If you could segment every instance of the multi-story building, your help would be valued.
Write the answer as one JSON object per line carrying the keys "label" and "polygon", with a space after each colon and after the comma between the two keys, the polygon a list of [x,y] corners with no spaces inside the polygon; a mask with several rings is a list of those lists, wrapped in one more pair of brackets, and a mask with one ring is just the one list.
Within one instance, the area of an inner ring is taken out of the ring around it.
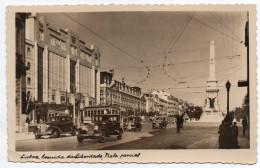
{"label": "multi-story building", "polygon": [[32,123],[44,121],[48,118],[48,111],[62,110],[67,109],[69,105],[74,107],[68,109],[73,110],[73,114],[74,120],[77,116],[77,112],[80,106],[79,103],[84,107],[99,104],[100,100],[100,55],[99,48],[93,45],[88,46],[84,40],[80,38],[80,35],[68,29],[62,29],[54,27],[47,20],[47,19],[39,14],[31,14],[26,20],[26,31],[25,62],[30,68],[26,75],[26,91],[28,99],[27,103],[32,102],[34,108],[29,111],[29,117]]}
{"label": "multi-story building", "polygon": [[25,34],[26,26],[25,21],[27,17],[27,13],[16,13],[15,18],[15,37],[16,42],[15,46],[16,58],[16,132],[21,132],[22,130],[22,126],[24,122],[22,122],[26,120],[26,98],[27,100],[26,93],[26,71],[30,69],[29,68],[25,62]]}
{"label": "multi-story building", "polygon": [[146,102],[146,111],[149,112],[157,112],[161,115],[167,115],[172,116],[178,114],[180,115],[189,105],[190,104],[186,101],[184,101],[175,97],[172,95],[162,90],[153,90],[149,93],[144,94]]}
{"label": "multi-story building", "polygon": [[124,82],[123,78],[121,82],[114,79],[114,76],[113,71],[109,71],[111,72],[101,72],[100,79],[101,84],[100,87],[100,104],[103,105],[108,105],[117,106],[119,107],[121,112],[126,114],[127,115],[131,114],[136,115],[145,112],[145,108],[146,104],[145,103],[145,99],[142,94],[141,89],[142,88],[136,87],[131,87]]}
{"label": "multi-story building", "polygon": [[178,114],[178,107],[179,103],[177,98],[172,95],[171,95],[169,96],[168,97],[168,102],[169,104],[168,109],[168,113],[169,115],[173,115]]}
{"label": "multi-story building", "polygon": [[146,102],[146,111],[147,113],[151,112],[155,112],[159,113],[161,106],[159,102],[159,98],[157,94],[154,95],[149,93],[145,93],[144,95]]}
{"label": "multi-story building", "polygon": [[159,106],[160,104],[159,113],[162,115],[168,115],[168,108],[169,104],[168,102],[168,98],[170,95],[171,94],[164,92],[166,91],[160,90],[152,90],[151,93],[153,95],[157,95],[159,99]]}

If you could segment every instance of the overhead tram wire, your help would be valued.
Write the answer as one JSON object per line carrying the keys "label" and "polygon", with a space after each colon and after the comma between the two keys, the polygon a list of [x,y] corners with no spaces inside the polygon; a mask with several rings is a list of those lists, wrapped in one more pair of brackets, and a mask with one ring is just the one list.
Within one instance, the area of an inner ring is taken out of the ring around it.
{"label": "overhead tram wire", "polygon": [[[171,66],[184,64],[193,63],[197,63],[203,61],[207,61],[210,59],[200,59],[202,60],[191,61],[183,62],[175,63],[164,65],[164,68],[166,66]],[[150,66],[151,68],[156,67],[162,67],[163,65],[159,65],[161,64],[158,65]],[[227,57],[217,57],[219,58],[214,58],[217,59],[224,59]]]}
{"label": "overhead tram wire", "polygon": [[241,39],[227,24],[227,22],[225,23],[222,19],[220,15],[219,17],[216,13],[212,12],[213,13],[210,13],[217,21],[221,23],[221,25],[225,26],[225,28],[229,30],[235,37],[236,35],[236,37],[240,42],[241,43],[244,41],[242,40]]}
{"label": "overhead tram wire", "polygon": [[239,67],[235,68],[232,72],[228,73],[228,75],[223,78],[220,79],[220,81],[224,81],[222,80],[226,79],[232,74],[236,72],[241,69],[240,65]]}
{"label": "overhead tram wire", "polygon": [[213,30],[214,30],[219,33],[223,35],[233,39],[235,41],[240,43],[242,42],[238,40],[234,38],[233,38],[229,35],[228,35],[213,27],[208,25],[200,20],[193,18],[193,20]]}
{"label": "overhead tram wire", "polygon": [[[100,38],[112,46],[117,49],[124,53],[126,55],[141,63],[147,71],[147,75],[145,79],[144,77],[144,79],[139,82],[141,82],[145,81],[148,77],[149,79],[149,74],[150,74],[149,72],[150,70],[148,66],[144,64],[143,60],[142,59],[138,59],[138,58],[128,53],[116,45],[112,42],[108,40],[102,36],[98,34],[94,31],[89,28],[78,21],[72,17],[68,15],[65,13],[62,14],[64,15],[75,22],[80,25],[84,28],[90,32],[94,34],[98,37]],[[137,83],[139,83],[138,81]]]}
{"label": "overhead tram wire", "polygon": [[[240,42],[240,41],[236,39],[232,36],[231,36],[228,34],[226,34],[213,27],[210,26],[197,19],[194,18],[192,19],[198,22],[203,25],[208,27],[224,35],[228,38],[230,37],[232,39],[238,41],[236,42]],[[167,73],[164,67],[165,67],[165,61],[163,65],[163,70],[164,70],[166,75],[169,77],[170,77]],[[166,60],[168,55],[164,57],[165,59],[163,60]],[[169,52],[166,53],[169,54]],[[177,80],[175,79],[174,79],[175,81]],[[164,53],[165,55],[165,52]]]}
{"label": "overhead tram wire", "polygon": [[[201,73],[190,74],[182,77],[187,78],[191,76],[195,76],[200,74],[204,74],[208,72],[199,72]],[[225,72],[226,69],[229,70],[229,67],[228,69],[225,67],[223,67],[219,69],[219,71],[216,71],[219,72],[220,70],[221,73],[224,69]],[[194,61],[190,62],[183,62],[179,64],[190,63],[193,63]],[[218,59],[223,59],[226,57],[217,57],[219,58],[215,58]],[[208,60],[210,59],[205,59],[203,60],[198,60],[201,61]],[[208,76],[208,73],[207,75],[203,75],[202,77],[204,77]],[[160,76],[161,75],[164,73],[159,73]],[[151,85],[151,82],[151,81],[147,83],[149,84],[150,83]],[[198,78],[202,78],[201,77],[200,75]],[[155,73],[155,75],[159,75],[158,74]],[[157,82],[161,82],[161,80],[158,81]],[[154,77],[149,77],[152,78],[156,78]],[[192,83],[194,82],[190,82],[188,83]],[[154,81],[152,82],[156,82],[156,81]],[[178,64],[180,63],[176,63]],[[161,66],[160,64],[159,66]],[[170,77],[169,79],[171,79]],[[170,82],[169,80],[168,82]],[[185,83],[187,83],[186,81]],[[197,83],[196,81],[195,83]]]}
{"label": "overhead tram wire", "polygon": [[182,34],[186,28],[191,19],[192,15],[191,16],[187,18],[187,19],[183,24],[177,34],[177,39],[176,39],[171,43],[169,45],[163,52],[163,53],[165,57],[164,56],[164,61],[163,63],[164,65],[168,55],[168,51],[169,52],[171,51],[173,47],[175,47],[176,44]]}
{"label": "overhead tram wire", "polygon": [[[227,67],[229,68],[223,67],[217,71],[215,72],[217,73],[224,72],[224,71],[232,69],[238,67],[243,66],[241,65],[234,65],[236,66]],[[196,81],[192,82],[189,81],[191,81],[206,77],[208,76],[208,74],[204,74],[206,75],[199,76],[194,79],[190,79],[190,80],[185,82],[189,83],[193,83]],[[201,74],[208,73],[206,72],[199,72],[201,73],[191,74],[185,76],[183,77],[187,78],[191,76],[195,76]],[[161,80],[156,80],[158,81],[152,81],[155,82],[159,82],[160,84]],[[146,84],[149,85],[149,82]]]}
{"label": "overhead tram wire", "polygon": [[[168,54],[180,52],[187,52],[202,51],[207,51],[211,50],[208,48],[204,48],[206,49],[190,49],[176,50],[169,52],[167,52]],[[215,47],[215,51],[217,49],[226,49],[231,47],[226,47],[225,43],[223,47]],[[161,53],[163,53],[162,51]]]}
{"label": "overhead tram wire", "polygon": [[[177,81],[176,79],[171,77],[167,72],[165,68],[165,64],[168,56],[169,54],[168,52],[173,51],[171,50],[175,48],[175,46],[183,33],[191,21],[194,16],[196,12],[193,12],[191,16],[187,19],[187,22],[185,22],[180,31],[180,33],[178,33],[178,37],[177,38],[174,42],[172,46],[170,45],[171,46],[169,50],[167,52],[167,49],[163,52],[164,56],[163,67],[163,69],[165,73],[168,77],[174,79],[172,80]],[[175,68],[176,71],[179,75],[179,73],[175,67],[172,68]]]}
{"label": "overhead tram wire", "polygon": [[[237,66],[233,66],[223,70],[217,71],[216,73],[222,72],[230,69],[235,68],[239,66],[242,66],[240,65],[235,65]],[[186,82],[188,82],[193,81],[201,78],[209,76],[207,75],[209,74],[202,76],[201,76],[194,79],[192,79]]]}
{"label": "overhead tram wire", "polygon": [[[226,12],[225,11],[226,19],[226,23],[228,23],[228,17]],[[227,35],[227,41],[227,46],[229,46],[229,38]],[[229,57],[230,56],[229,52],[229,48],[228,51],[227,56]],[[229,35],[228,31],[229,32],[227,29],[227,34],[228,35]]]}
{"label": "overhead tram wire", "polygon": [[[182,77],[187,78],[191,76],[193,77],[200,74],[204,74],[208,72],[201,72],[199,73],[189,74]],[[229,68],[233,68],[234,67],[230,67],[226,68],[226,66],[221,68],[220,67],[219,71],[216,71],[219,72],[220,71],[221,73],[223,69],[225,72],[225,70],[229,70]],[[194,61],[190,62],[181,62],[180,64],[189,63],[193,63]],[[218,59],[227,59],[224,57],[217,57],[219,58],[215,58]],[[197,78],[205,77],[209,75],[202,75],[204,76],[200,76]],[[158,73],[160,74],[159,75],[162,75],[162,73]],[[201,61],[205,61],[203,60],[198,60]],[[206,59],[204,60],[208,60],[210,59]],[[158,65],[156,66],[160,66],[162,65]],[[158,74],[155,73],[157,76]],[[176,63],[178,64],[180,63]],[[171,79],[170,77],[169,79]],[[191,83],[190,81],[189,83]]]}
{"label": "overhead tram wire", "polygon": [[[157,85],[158,87],[158,85],[161,86],[166,85],[170,85],[167,83],[161,83],[161,80],[156,80],[158,81],[152,81],[155,82],[159,82],[157,83],[146,83],[147,88],[149,86]],[[189,84],[196,82],[195,81],[196,80],[202,78],[208,77],[208,73],[207,75],[200,76],[194,79],[188,80],[186,84],[188,85]],[[224,69],[217,71],[215,72],[218,73],[223,72],[228,70],[242,66],[243,65],[238,65],[234,66]],[[192,82],[189,81],[193,81],[195,82]]]}

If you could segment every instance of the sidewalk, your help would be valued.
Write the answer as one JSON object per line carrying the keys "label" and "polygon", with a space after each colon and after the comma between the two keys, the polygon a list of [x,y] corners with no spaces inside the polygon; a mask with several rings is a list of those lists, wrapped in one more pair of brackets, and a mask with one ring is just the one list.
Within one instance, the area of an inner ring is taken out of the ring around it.
{"label": "sidewalk", "polygon": [[35,137],[33,133],[34,132],[30,132],[28,133],[16,133],[15,136],[16,140],[26,140],[35,139]]}
{"label": "sidewalk", "polygon": [[248,136],[246,135],[240,135],[242,136],[238,136],[238,144],[240,147],[240,149],[249,149],[250,148]]}

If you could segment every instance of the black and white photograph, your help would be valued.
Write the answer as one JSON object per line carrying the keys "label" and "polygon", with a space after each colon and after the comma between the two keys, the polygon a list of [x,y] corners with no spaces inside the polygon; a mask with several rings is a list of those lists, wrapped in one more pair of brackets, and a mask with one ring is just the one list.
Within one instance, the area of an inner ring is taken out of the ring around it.
{"label": "black and white photograph", "polygon": [[[15,55],[8,55],[16,62],[11,62],[15,68],[15,78],[14,82],[15,100],[12,100],[15,111],[9,112],[8,117],[12,118],[12,128],[15,152],[81,151],[117,151],[122,152],[127,150],[136,151],[140,150],[157,151],[183,151],[198,150],[235,151],[248,150],[255,148],[256,102],[256,76],[249,76],[255,74],[255,49],[250,46],[252,41],[255,48],[255,36],[250,36],[251,25],[255,25],[255,20],[250,18],[256,14],[251,11],[232,8],[224,9],[220,7],[215,10],[199,10],[195,9],[170,11],[166,10],[122,11],[101,11],[67,12],[18,10],[12,15],[15,28],[13,45]],[[139,157],[142,153],[135,152],[132,157]]]}

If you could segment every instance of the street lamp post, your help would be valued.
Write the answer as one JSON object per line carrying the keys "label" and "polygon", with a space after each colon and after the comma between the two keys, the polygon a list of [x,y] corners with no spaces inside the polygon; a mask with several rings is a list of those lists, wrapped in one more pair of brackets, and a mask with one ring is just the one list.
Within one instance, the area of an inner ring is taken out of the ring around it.
{"label": "street lamp post", "polygon": [[229,118],[229,93],[231,85],[232,84],[228,81],[226,82],[227,96],[227,115]]}

